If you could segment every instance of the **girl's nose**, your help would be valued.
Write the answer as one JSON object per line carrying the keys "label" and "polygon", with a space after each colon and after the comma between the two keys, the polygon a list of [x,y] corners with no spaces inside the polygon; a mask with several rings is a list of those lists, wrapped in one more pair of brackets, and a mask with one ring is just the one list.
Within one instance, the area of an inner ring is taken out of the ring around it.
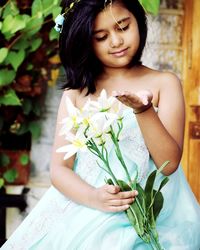
{"label": "girl's nose", "polygon": [[111,38],[110,43],[111,48],[115,48],[120,47],[123,43],[123,39],[120,35],[116,34],[111,34]]}

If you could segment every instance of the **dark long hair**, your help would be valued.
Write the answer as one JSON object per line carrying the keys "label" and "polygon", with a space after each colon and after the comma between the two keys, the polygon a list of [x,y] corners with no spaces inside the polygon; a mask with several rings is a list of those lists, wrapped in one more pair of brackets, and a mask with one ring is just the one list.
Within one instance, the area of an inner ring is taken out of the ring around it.
{"label": "dark long hair", "polygon": [[[94,54],[92,46],[92,33],[93,23],[98,13],[105,8],[105,0],[81,0],[74,4],[72,11],[68,12],[64,22],[62,31],[59,42],[60,54],[61,61],[66,73],[66,81],[62,88],[73,89],[78,89],[82,90],[87,88],[87,94],[96,92],[95,82],[97,78],[103,71],[103,65]],[[141,63],[141,57],[146,42],[147,32],[147,25],[145,12],[137,0],[121,0],[125,7],[133,14],[137,21],[139,30],[140,42],[138,49],[129,66],[140,65]],[[72,0],[64,0],[62,3],[63,11],[72,4]]]}

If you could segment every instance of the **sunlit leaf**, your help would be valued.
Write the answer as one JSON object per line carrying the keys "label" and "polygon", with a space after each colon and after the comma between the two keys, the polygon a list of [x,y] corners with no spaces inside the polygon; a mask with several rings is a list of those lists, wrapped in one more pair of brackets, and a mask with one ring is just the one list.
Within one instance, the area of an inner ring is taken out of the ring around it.
{"label": "sunlit leaf", "polygon": [[3,174],[3,178],[8,182],[10,183],[14,182],[17,177],[18,177],[18,173],[16,169],[10,169],[8,170]]}
{"label": "sunlit leaf", "polygon": [[5,182],[3,178],[0,178],[0,188],[2,188],[3,187]]}
{"label": "sunlit leaf", "polygon": [[3,69],[1,70],[0,71],[0,87],[8,85],[13,82],[14,78],[15,78],[16,74],[14,70]]}
{"label": "sunlit leaf", "polygon": [[40,14],[41,12],[42,14],[43,10],[42,1],[40,0],[34,0],[32,4],[31,10],[32,12],[32,16],[35,17],[41,17]]}
{"label": "sunlit leaf", "polygon": [[7,57],[8,53],[9,50],[6,48],[1,48],[0,51],[0,63],[2,63],[6,57]]}
{"label": "sunlit leaf", "polygon": [[29,163],[30,157],[29,159],[29,155],[24,153],[24,154],[21,155],[19,161],[20,159],[20,163],[24,166],[25,166]]}
{"label": "sunlit leaf", "polygon": [[24,49],[21,49],[21,50],[17,52],[11,51],[8,53],[7,60],[7,62],[9,62],[15,70],[16,72],[18,68],[21,65],[24,60],[25,56],[25,52]]}
{"label": "sunlit leaf", "polygon": [[158,14],[160,4],[160,0],[139,0],[140,3],[143,7],[146,12],[151,14],[156,15]]}
{"label": "sunlit leaf", "polygon": [[0,105],[19,106],[21,105],[21,101],[20,100],[13,89],[8,89],[4,94],[3,96],[0,96]]}

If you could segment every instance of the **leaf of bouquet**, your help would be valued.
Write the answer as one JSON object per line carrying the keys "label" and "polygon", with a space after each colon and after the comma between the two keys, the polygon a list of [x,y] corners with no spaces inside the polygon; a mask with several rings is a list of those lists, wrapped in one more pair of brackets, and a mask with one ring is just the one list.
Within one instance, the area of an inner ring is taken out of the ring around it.
{"label": "leaf of bouquet", "polygon": [[153,186],[154,184],[157,171],[155,169],[149,176],[146,182],[145,189],[144,188],[145,194],[146,206],[147,210],[148,210],[152,202],[153,196]]}
{"label": "leaf of bouquet", "polygon": [[151,231],[156,229],[156,224],[154,216],[153,206],[151,207],[147,210],[147,216],[148,224],[148,228],[152,230]]}
{"label": "leaf of bouquet", "polygon": [[145,215],[146,213],[146,206],[145,197],[145,193],[143,189],[138,182],[136,185],[136,189],[138,192],[137,198],[140,204],[141,205],[144,212]]}
{"label": "leaf of bouquet", "polygon": [[105,183],[107,183],[109,185],[114,185],[114,184],[113,180],[109,178],[110,179],[105,179]]}
{"label": "leaf of bouquet", "polygon": [[124,191],[130,191],[131,189],[131,188],[126,182],[122,180],[118,180],[118,184],[119,184],[121,190]]}
{"label": "leaf of bouquet", "polygon": [[137,204],[135,203],[137,202],[135,202],[130,205],[130,206],[126,211],[127,216],[131,224],[134,228],[138,235],[142,238],[142,236],[143,236],[145,232],[144,227],[144,218]]}
{"label": "leaf of bouquet", "polygon": [[163,188],[165,184],[166,186],[166,184],[169,180],[168,176],[167,178],[166,176],[162,181],[160,185],[158,190],[156,191],[157,190],[153,190],[153,198],[151,203],[149,207],[149,208],[152,207],[155,201],[155,197],[157,194],[162,188],[162,186]]}
{"label": "leaf of bouquet", "polygon": [[[134,178],[131,183],[131,187],[134,189],[136,189],[136,187],[138,176],[138,170],[136,170],[136,174]],[[136,165],[136,169],[137,169],[137,165],[134,163]]]}
{"label": "leaf of bouquet", "polygon": [[159,191],[166,185],[169,180],[168,176],[167,178],[166,176],[162,181],[158,190]]}
{"label": "leaf of bouquet", "polygon": [[156,193],[155,196],[153,207],[153,211],[155,220],[156,220],[163,206],[164,200],[162,193],[159,191],[155,191],[154,189],[154,193]]}

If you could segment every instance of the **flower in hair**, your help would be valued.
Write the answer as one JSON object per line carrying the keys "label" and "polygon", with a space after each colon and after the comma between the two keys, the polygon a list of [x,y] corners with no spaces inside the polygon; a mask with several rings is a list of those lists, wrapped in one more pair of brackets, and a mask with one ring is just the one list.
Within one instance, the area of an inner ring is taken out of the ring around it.
{"label": "flower in hair", "polygon": [[56,25],[54,27],[56,31],[61,33],[62,31],[64,19],[64,16],[60,14],[56,17],[55,21]]}

